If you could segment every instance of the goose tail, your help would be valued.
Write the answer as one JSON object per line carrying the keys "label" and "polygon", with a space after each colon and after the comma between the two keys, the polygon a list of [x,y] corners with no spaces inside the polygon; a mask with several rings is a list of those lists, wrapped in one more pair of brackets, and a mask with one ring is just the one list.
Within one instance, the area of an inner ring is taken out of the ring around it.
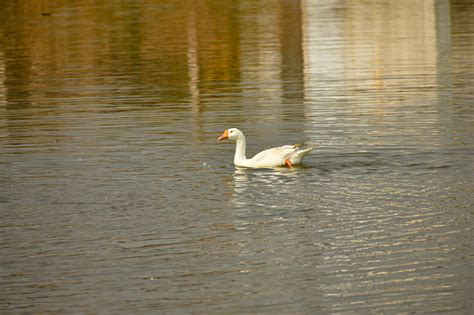
{"label": "goose tail", "polygon": [[306,154],[307,154],[314,149],[311,147],[309,148],[297,151],[290,159],[291,164],[296,165],[301,164],[302,161]]}

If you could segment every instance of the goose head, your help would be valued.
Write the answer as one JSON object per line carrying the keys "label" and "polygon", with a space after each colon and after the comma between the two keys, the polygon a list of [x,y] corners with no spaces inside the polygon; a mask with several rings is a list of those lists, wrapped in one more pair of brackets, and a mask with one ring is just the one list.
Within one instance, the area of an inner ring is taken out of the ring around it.
{"label": "goose head", "polygon": [[239,129],[235,128],[231,128],[224,131],[220,137],[219,135],[218,141],[219,141],[227,139],[236,140],[242,137],[243,135],[243,134]]}

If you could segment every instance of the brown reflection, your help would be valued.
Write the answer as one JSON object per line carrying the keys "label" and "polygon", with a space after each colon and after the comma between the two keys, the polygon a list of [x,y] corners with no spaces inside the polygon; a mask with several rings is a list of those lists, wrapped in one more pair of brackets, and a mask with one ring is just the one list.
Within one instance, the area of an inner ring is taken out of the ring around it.
{"label": "brown reflection", "polygon": [[[274,133],[280,121],[293,122],[304,118],[303,106],[297,106],[303,96],[303,72],[301,10],[299,1],[269,1],[223,3],[215,0],[177,1],[161,2],[129,2],[113,1],[107,4],[92,2],[71,3],[66,1],[49,2],[41,1],[32,3],[8,1],[0,10],[1,30],[5,45],[1,47],[4,78],[2,82],[6,109],[25,107],[26,111],[9,113],[15,117],[31,117],[74,116],[76,111],[95,114],[110,111],[141,107],[153,113],[174,112],[180,117],[192,117],[198,135],[204,135],[204,126],[209,124],[202,113],[222,110],[223,106],[245,114],[228,117],[228,124],[237,125],[249,121],[264,120],[269,126],[268,133]],[[41,122],[44,127],[57,129],[66,122],[62,119],[51,119]],[[289,128],[299,133],[302,128],[295,124]],[[39,128],[25,123],[23,130]],[[92,120],[84,114],[88,124],[92,124]],[[160,120],[161,125],[174,122]]]}
{"label": "brown reflection", "polygon": [[[195,117],[198,130],[202,130],[205,123],[202,112],[222,110],[224,106],[243,113],[229,118],[227,123],[233,125],[242,125],[248,119],[256,118],[271,121],[298,119],[304,115],[301,106],[288,107],[283,103],[297,102],[302,99],[303,67],[301,45],[301,10],[299,1],[279,2],[265,0],[256,2],[238,2],[224,6],[213,1],[190,2],[188,16],[188,43],[187,47],[188,57],[188,72],[191,108],[196,113]],[[279,126],[272,123],[266,131],[273,132],[271,128]],[[250,110],[254,117],[244,115]],[[232,104],[226,104],[231,98]]]}
{"label": "brown reflection", "polygon": [[444,45],[443,50],[444,54],[439,57],[439,67],[444,71],[439,75],[439,80],[443,88],[439,94],[444,106],[441,107],[447,119],[449,131],[449,138],[446,142],[447,146],[453,143],[458,146],[470,145],[474,145],[472,134],[474,133],[474,126],[468,117],[472,117],[473,99],[472,87],[474,86],[474,48],[474,7],[471,1],[461,0],[450,1],[444,9],[445,19],[450,22],[450,28],[442,30]]}
{"label": "brown reflection", "polygon": [[[460,0],[449,2],[449,19],[451,23],[450,33],[451,37],[451,72],[453,82],[456,82],[457,87],[470,87],[474,86],[474,78],[472,74],[474,69],[473,58],[474,52],[472,47],[474,46],[474,7],[472,1]],[[456,105],[460,105],[473,100],[466,97],[469,93],[454,93],[452,102]],[[464,92],[462,89],[457,91]]]}
{"label": "brown reflection", "polygon": [[[187,58],[187,73],[190,107],[194,115],[194,124],[196,128],[194,134],[196,140],[200,141],[205,139],[204,127],[206,123],[203,117],[203,112],[215,109],[212,104],[214,98],[219,98],[221,94],[239,93],[240,72],[239,41],[239,33],[240,27],[238,19],[238,9],[237,4],[225,5],[218,1],[188,1],[187,12],[186,32],[187,36],[186,44]],[[208,95],[207,99],[201,95]]]}
{"label": "brown reflection", "polygon": [[[4,93],[5,91],[6,109],[21,107],[28,107],[30,104],[31,90],[30,86],[32,78],[32,60],[31,55],[37,54],[41,50],[34,47],[36,43],[34,34],[28,30],[27,24],[17,22],[18,18],[24,15],[28,8],[34,14],[40,14],[41,10],[37,2],[29,8],[24,4],[17,4],[11,1],[7,1],[0,10],[0,18],[2,21],[2,49],[4,60],[3,67],[4,79],[1,83],[5,86]],[[22,21],[26,21],[23,17]],[[6,88],[10,86],[14,88]]]}
{"label": "brown reflection", "polygon": [[[282,88],[284,92],[283,98],[285,103],[299,102],[304,98],[304,89],[303,85],[304,79],[304,64],[302,46],[303,41],[302,36],[302,24],[301,19],[302,17],[300,1],[281,1],[279,5],[280,39],[281,44],[282,68],[282,73],[281,77],[282,83]],[[300,119],[304,116],[303,111],[296,112],[292,111],[286,115],[288,119]],[[294,117],[291,115],[297,115],[300,117]]]}
{"label": "brown reflection", "polygon": [[[427,98],[436,97],[437,76],[437,47],[435,5],[435,1],[403,1],[365,4],[357,1],[327,3],[303,1],[304,21],[305,87],[309,113],[316,125],[324,125],[329,119],[343,123],[336,111],[327,113],[327,117],[318,117],[316,113],[325,111],[324,107],[318,108],[318,101],[338,102],[338,106],[345,104],[344,110],[352,115],[367,114],[366,119],[358,119],[347,123],[353,129],[360,128],[362,133],[373,132],[378,140],[394,135],[387,117],[398,120],[401,125],[409,121],[414,126],[421,118],[415,115],[405,116],[392,114],[411,108],[416,100],[422,95]],[[406,128],[403,132],[404,136],[408,134],[417,135],[419,130]],[[340,144],[349,139],[343,134],[339,139],[331,138]],[[434,116],[429,119],[434,122],[438,118]],[[378,141],[371,144],[383,144]]]}
{"label": "brown reflection", "polygon": [[238,45],[239,41],[240,27],[236,13],[237,5],[223,6],[221,1],[200,1],[196,3],[195,8],[197,17],[196,30],[199,49],[198,55],[200,67],[200,78],[202,91],[206,93],[212,93],[215,91],[221,91],[221,84],[238,82],[240,77],[239,72],[239,54]]}
{"label": "brown reflection", "polygon": [[242,116],[247,120],[242,122],[244,126],[248,122],[258,123],[261,127],[258,134],[267,141],[266,145],[277,145],[277,143],[268,143],[280,132],[284,122],[287,137],[293,141],[301,136],[302,127],[301,120],[304,115],[304,110],[301,105],[303,80],[303,69],[301,45],[301,10],[299,1],[259,1],[257,2],[243,2],[240,7],[241,13],[240,17],[241,23],[240,48],[242,84],[246,87],[242,91],[242,99],[243,107],[247,112],[251,109],[247,116]]}
{"label": "brown reflection", "polygon": [[[261,58],[276,61],[267,67],[267,71],[282,72],[283,77],[300,81],[302,70],[300,8],[298,2],[282,2],[262,1],[258,4],[234,3],[225,6],[219,1],[209,1],[188,2],[174,1],[144,5],[120,2],[105,6],[88,3],[81,5],[72,5],[61,2],[46,5],[43,1],[32,4],[8,2],[1,9],[3,34],[6,40],[4,45],[6,76],[5,85],[14,90],[23,86],[31,92],[29,81],[45,84],[48,78],[73,77],[77,79],[76,86],[82,84],[105,84],[114,77],[134,74],[133,78],[123,78],[132,84],[155,85],[172,91],[173,98],[181,96],[177,88],[191,82],[199,82],[199,88],[206,93],[228,91],[229,85],[235,89],[241,81],[241,64],[243,36],[256,41],[250,44],[261,45]],[[263,52],[267,44],[281,48],[269,54]],[[258,38],[251,35],[263,30],[270,33],[257,34]],[[54,80],[58,87],[67,85]],[[160,89],[160,93],[167,93],[166,89]],[[266,36],[272,37],[271,41],[266,41]],[[187,75],[191,68],[191,80]],[[196,92],[189,91],[195,98]],[[243,23],[250,29],[242,28]]]}
{"label": "brown reflection", "polygon": [[[53,6],[44,1],[27,2],[5,1],[0,7],[0,35],[2,39],[0,50],[2,73],[3,78],[0,82],[4,109],[5,129],[10,144],[15,145],[26,139],[32,138],[41,125],[47,125],[51,131],[56,129],[59,123],[55,121],[44,122],[40,123],[37,120],[48,116],[48,111],[43,110],[51,105],[44,101],[50,96],[50,92],[55,86],[53,78],[60,70],[58,66],[59,58],[58,48],[59,44],[55,41],[54,28],[45,12]],[[38,136],[37,142],[48,141],[42,136]],[[33,131],[33,134],[25,134],[26,131]]]}

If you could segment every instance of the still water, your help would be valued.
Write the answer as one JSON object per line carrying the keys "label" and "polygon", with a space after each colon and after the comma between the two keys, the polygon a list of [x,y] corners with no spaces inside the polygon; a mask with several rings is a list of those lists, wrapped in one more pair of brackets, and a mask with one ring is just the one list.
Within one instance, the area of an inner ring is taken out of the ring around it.
{"label": "still water", "polygon": [[[474,5],[468,1],[272,1],[5,1],[0,9],[0,313],[152,313],[157,314],[259,313],[278,314],[430,312],[464,314],[473,313],[474,105]],[[216,141],[222,130],[235,126],[246,133],[250,154],[269,147],[300,142],[316,147],[303,167],[259,170],[237,169],[232,165],[234,144]]]}

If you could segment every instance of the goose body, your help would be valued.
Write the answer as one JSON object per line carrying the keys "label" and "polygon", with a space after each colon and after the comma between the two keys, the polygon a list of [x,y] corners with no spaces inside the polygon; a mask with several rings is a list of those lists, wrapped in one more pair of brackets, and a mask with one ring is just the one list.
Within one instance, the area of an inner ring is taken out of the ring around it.
{"label": "goose body", "polygon": [[241,167],[258,168],[270,168],[282,166],[286,166],[290,167],[294,165],[300,165],[305,155],[310,152],[313,148],[300,149],[300,145],[286,145],[265,150],[257,154],[248,160],[246,154],[246,140],[243,132],[235,128],[231,128],[224,131],[222,135],[217,139],[220,141],[226,139],[236,140],[236,148],[234,158],[234,165]]}

